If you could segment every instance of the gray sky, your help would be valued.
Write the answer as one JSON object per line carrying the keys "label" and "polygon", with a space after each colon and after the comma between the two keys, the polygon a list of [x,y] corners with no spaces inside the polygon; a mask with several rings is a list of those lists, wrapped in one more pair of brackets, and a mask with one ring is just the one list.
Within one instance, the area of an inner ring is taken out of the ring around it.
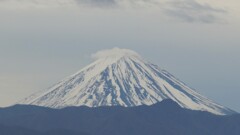
{"label": "gray sky", "polygon": [[137,52],[149,61],[158,65],[167,70],[199,92],[217,102],[240,112],[239,98],[240,92],[239,73],[240,65],[240,17],[238,13],[240,12],[240,2],[237,0],[222,1],[212,0],[204,0],[200,1],[190,0],[165,0],[161,1],[155,0],[84,0],[20,0],[0,0],[0,99],[0,106],[5,106],[10,105],[36,91],[45,89],[67,76],[77,71],[92,61],[91,55],[99,50],[117,47],[131,49]]}

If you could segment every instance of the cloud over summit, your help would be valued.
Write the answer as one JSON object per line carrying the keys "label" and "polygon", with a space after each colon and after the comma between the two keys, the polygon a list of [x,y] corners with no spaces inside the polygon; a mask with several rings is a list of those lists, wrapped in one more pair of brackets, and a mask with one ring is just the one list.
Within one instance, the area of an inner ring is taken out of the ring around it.
{"label": "cloud over summit", "polygon": [[125,56],[129,56],[140,57],[140,55],[136,52],[132,50],[127,49],[123,49],[115,47],[116,48],[110,49],[101,50],[93,54],[92,53],[92,58],[94,59],[98,59],[113,58],[117,58]]}

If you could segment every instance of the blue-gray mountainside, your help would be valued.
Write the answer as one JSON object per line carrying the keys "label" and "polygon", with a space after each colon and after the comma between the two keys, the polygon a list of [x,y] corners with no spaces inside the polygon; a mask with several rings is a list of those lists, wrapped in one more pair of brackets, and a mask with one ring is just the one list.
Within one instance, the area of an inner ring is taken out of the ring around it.
{"label": "blue-gray mountainside", "polygon": [[55,109],[44,107],[25,105],[17,105],[10,107],[0,109],[0,134],[3,135],[66,135],[240,135],[240,114],[225,115],[223,116],[214,114],[207,112],[190,110],[182,108],[172,100],[168,99],[150,106],[142,105],[144,106],[128,107],[128,108],[119,106],[109,107],[100,107],[92,108],[84,106],[78,107],[69,107],[61,109]]}

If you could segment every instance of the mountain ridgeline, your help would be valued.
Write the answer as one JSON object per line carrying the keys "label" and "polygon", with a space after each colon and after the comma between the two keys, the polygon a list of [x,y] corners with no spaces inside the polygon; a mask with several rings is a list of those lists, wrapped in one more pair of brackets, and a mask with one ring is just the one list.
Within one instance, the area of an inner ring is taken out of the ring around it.
{"label": "mountain ridgeline", "polygon": [[[182,108],[175,102],[169,99],[155,104],[148,106],[145,105],[133,107],[111,106],[90,108],[86,106],[76,107],[69,107],[61,109],[55,109],[51,108],[27,105],[17,105],[10,107],[0,109],[0,135],[30,135],[31,133],[35,135],[240,135],[240,114],[225,115],[223,116],[201,111],[196,111]],[[3,125],[8,128],[3,128]]]}

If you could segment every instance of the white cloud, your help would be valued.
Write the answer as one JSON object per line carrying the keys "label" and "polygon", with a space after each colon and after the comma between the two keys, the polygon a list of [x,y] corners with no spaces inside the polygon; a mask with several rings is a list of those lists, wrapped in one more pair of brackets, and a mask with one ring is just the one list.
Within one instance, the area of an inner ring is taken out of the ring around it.
{"label": "white cloud", "polygon": [[181,0],[179,1],[173,0],[171,1],[166,3],[165,10],[163,11],[167,14],[165,15],[171,16],[175,18],[177,18],[187,22],[197,22],[208,23],[212,23],[217,22],[221,20],[220,17],[226,13],[227,13],[227,11],[223,9],[214,7],[209,4],[203,3],[205,4],[200,3],[195,0]]}
{"label": "white cloud", "polygon": [[99,51],[91,55],[91,56],[93,59],[97,59],[112,58],[117,58],[125,56],[131,56],[140,57],[140,56],[137,52],[127,49],[121,49],[116,47],[112,49],[107,49]]}
{"label": "white cloud", "polygon": [[214,6],[210,3],[201,3],[196,0],[161,0],[163,1],[157,0],[0,0],[0,9],[8,8],[12,9],[27,8],[51,8],[62,7],[67,8],[65,7],[88,8],[113,8],[124,7],[121,9],[131,8],[129,9],[142,8],[149,10],[150,8],[159,9],[154,11],[159,13],[161,15],[191,23],[197,22],[204,23],[213,23],[224,20],[226,16],[227,11],[220,8]]}

